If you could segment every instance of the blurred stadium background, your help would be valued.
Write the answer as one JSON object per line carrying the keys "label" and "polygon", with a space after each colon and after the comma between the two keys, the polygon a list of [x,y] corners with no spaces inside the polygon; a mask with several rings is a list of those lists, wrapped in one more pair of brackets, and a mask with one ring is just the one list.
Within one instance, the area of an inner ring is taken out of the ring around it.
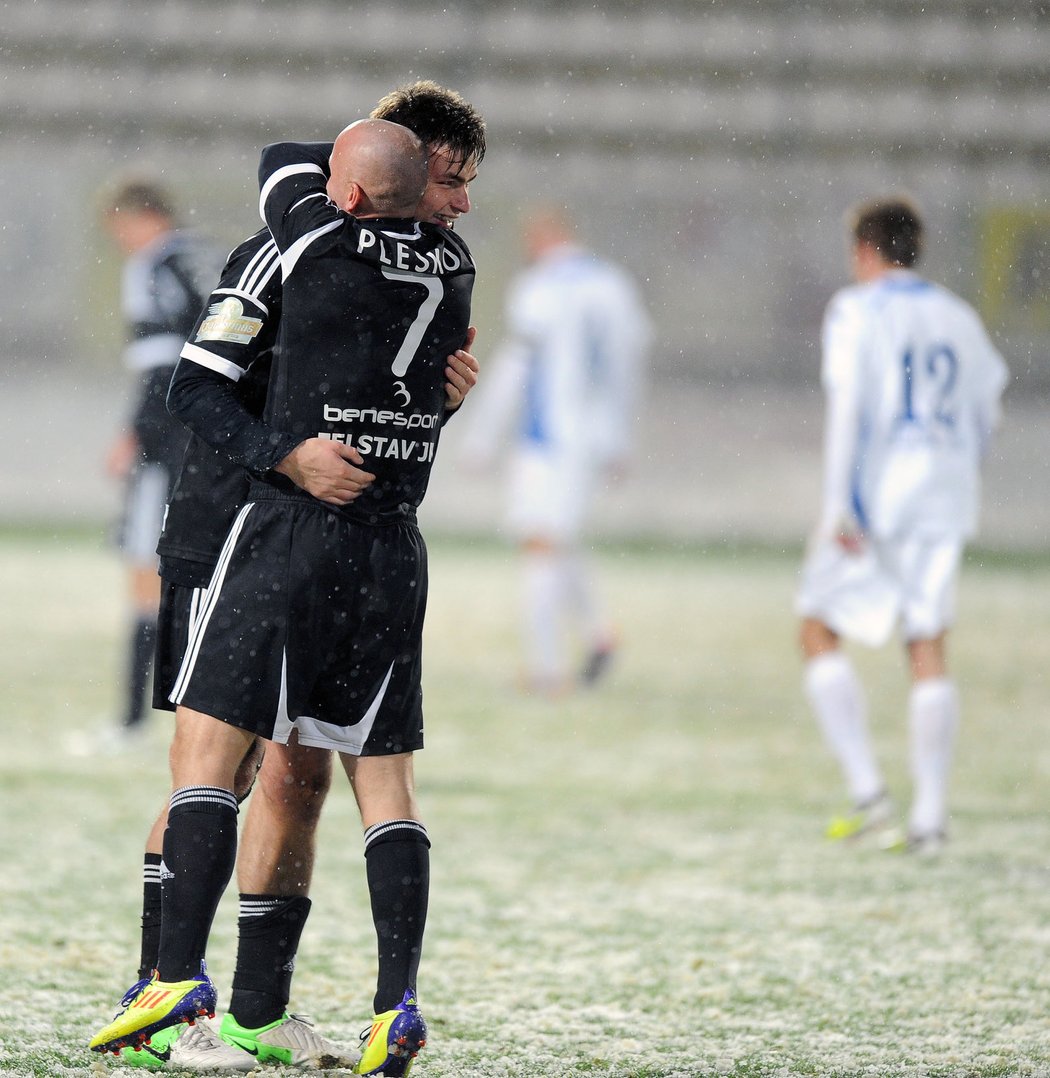
{"label": "blurred stadium background", "polygon": [[[521,206],[534,197],[563,199],[596,249],[628,265],[643,284],[659,333],[634,475],[602,508],[602,525],[613,534],[798,544],[816,511],[820,440],[817,337],[823,304],[845,279],[843,212],[860,197],[904,189],[918,198],[932,227],[925,270],[978,305],[1014,373],[1003,434],[988,470],[984,545],[1016,549],[1044,548],[1049,530],[1046,411],[1050,390],[1050,210],[1047,199],[1050,152],[1050,6],[1030,0],[818,0],[611,2],[476,0],[438,5],[412,0],[353,5],[331,0],[207,3],[202,0],[26,0],[0,9],[0,194],[5,208],[0,266],[0,324],[3,328],[0,520],[105,520],[115,513],[118,491],[102,474],[102,454],[124,410],[116,257],[96,227],[95,192],[115,170],[142,165],[165,175],[189,222],[230,245],[256,227],[254,167],[260,145],[279,137],[329,138],[396,84],[426,76],[462,91],[489,120],[490,147],[463,230],[480,263],[475,313],[482,359],[499,337],[503,288],[518,265],[517,222]],[[432,528],[475,531],[492,527],[501,507],[494,479],[461,475],[453,447],[439,465],[427,512]]]}

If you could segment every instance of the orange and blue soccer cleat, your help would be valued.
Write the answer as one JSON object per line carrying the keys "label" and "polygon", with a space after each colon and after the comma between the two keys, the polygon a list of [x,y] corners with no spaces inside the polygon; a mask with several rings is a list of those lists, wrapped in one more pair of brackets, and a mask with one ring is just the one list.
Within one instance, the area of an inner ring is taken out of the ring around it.
{"label": "orange and blue soccer cleat", "polygon": [[362,1034],[362,1057],[353,1072],[359,1075],[382,1075],[386,1078],[404,1078],[409,1074],[415,1058],[426,1043],[427,1029],[426,1023],[416,1003],[414,990],[409,988],[400,1004],[394,1009],[375,1016],[371,1027]]}

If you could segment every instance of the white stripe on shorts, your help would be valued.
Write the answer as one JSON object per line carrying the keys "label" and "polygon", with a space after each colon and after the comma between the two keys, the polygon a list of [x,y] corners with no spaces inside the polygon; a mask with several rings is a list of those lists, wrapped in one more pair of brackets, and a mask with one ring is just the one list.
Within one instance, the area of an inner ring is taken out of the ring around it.
{"label": "white stripe on shorts", "polygon": [[206,592],[206,587],[194,587],[191,592],[188,625],[188,634],[192,634],[202,615],[204,607],[203,602]]}
{"label": "white stripe on shorts", "polygon": [[255,504],[249,502],[242,507],[234,521],[223,545],[214,573],[203,598],[202,607],[192,619],[186,650],[180,670],[168,700],[176,704],[181,703],[198,657],[204,633],[216,604],[237,541],[248,515]]}

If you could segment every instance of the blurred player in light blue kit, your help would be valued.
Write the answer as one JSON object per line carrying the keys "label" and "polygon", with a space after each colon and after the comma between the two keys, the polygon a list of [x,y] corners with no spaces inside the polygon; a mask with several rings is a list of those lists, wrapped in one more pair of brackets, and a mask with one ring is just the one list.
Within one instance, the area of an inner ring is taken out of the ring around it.
{"label": "blurred player in light blue kit", "polygon": [[[806,693],[828,744],[842,768],[855,810],[829,827],[829,837],[848,838],[868,832],[879,833],[883,843],[932,854],[944,844],[947,820],[946,787],[959,713],[957,692],[946,665],[945,636],[954,619],[957,576],[964,542],[976,532],[980,488],[979,466],[999,417],[999,399],[1007,380],[1007,369],[973,309],[954,294],[912,272],[922,252],[923,226],[915,206],[902,199],[866,203],[854,212],[851,233],[852,274],[857,283],[836,293],[827,309],[823,331],[822,381],[826,396],[824,483],[821,517],[804,565],[795,608],[800,616]],[[840,648],[840,636],[874,647],[884,644],[898,624],[906,643],[912,681],[908,713],[913,794],[905,837],[891,829],[893,810],[869,737],[864,692],[849,659]]]}
{"label": "blurred player in light blue kit", "polygon": [[620,474],[631,456],[631,434],[637,412],[639,380],[651,329],[635,284],[625,272],[577,246],[572,224],[560,208],[539,207],[526,214],[523,243],[530,266],[512,283],[507,302],[508,338],[493,357],[492,369],[463,448],[473,464],[490,461],[513,413],[520,415],[510,466],[507,527],[524,554],[524,624],[527,690],[544,695],[557,695],[572,684],[569,632],[573,628],[583,651],[576,680],[589,685],[605,674],[616,645],[615,633],[595,589],[581,545],[581,534],[597,487],[606,478]]}

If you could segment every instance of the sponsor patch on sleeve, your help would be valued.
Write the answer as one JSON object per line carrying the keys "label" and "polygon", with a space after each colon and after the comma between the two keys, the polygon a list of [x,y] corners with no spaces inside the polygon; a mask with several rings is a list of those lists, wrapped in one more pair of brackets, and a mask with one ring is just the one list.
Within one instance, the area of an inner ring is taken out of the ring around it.
{"label": "sponsor patch on sleeve", "polygon": [[248,344],[261,330],[263,323],[261,319],[245,316],[242,302],[234,297],[228,297],[220,302],[212,304],[195,337],[195,342],[208,341],[222,341],[238,344]]}

